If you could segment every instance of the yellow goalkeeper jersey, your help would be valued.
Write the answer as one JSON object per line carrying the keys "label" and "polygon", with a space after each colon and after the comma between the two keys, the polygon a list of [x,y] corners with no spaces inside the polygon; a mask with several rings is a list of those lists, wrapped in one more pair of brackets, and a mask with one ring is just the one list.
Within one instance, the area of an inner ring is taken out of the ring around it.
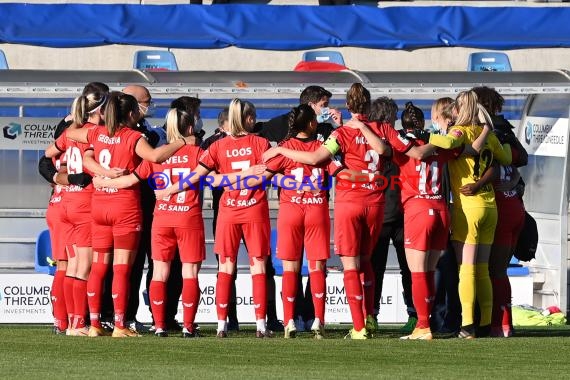
{"label": "yellow goalkeeper jersey", "polygon": [[[452,194],[454,203],[462,208],[479,207],[495,207],[495,197],[493,188],[491,183],[484,185],[475,196],[465,196],[460,193],[459,189],[464,185],[476,182],[491,165],[494,159],[503,165],[510,165],[512,158],[512,153],[509,145],[502,145],[494,134],[490,133],[483,148],[478,156],[463,155],[454,160],[449,161],[448,165],[449,169]],[[440,135],[432,134],[430,138],[430,143],[436,146],[446,149],[452,149],[461,146],[462,144],[471,145],[482,132],[482,127],[476,126],[454,126],[449,130],[447,135]]]}

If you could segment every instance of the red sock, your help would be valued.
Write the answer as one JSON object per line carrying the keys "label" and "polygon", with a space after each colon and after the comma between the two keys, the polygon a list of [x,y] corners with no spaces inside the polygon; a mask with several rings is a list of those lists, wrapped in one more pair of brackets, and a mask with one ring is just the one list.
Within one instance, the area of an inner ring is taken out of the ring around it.
{"label": "red sock", "polygon": [[503,329],[507,328],[507,327],[512,329],[513,325],[512,318],[512,312],[511,308],[512,302],[512,293],[510,281],[508,277],[509,276],[505,276],[503,280],[505,283],[505,306],[503,311],[503,315],[502,322]]}
{"label": "red sock", "polygon": [[418,321],[416,325],[417,328],[429,328],[429,320],[430,298],[428,281],[426,272],[411,272],[412,280],[412,298],[418,317]]}
{"label": "red sock", "polygon": [[53,309],[54,321],[54,326],[61,330],[67,329],[68,325],[68,318],[67,314],[64,290],[65,270],[57,270],[55,273],[52,285],[51,294],[52,305]]}
{"label": "red sock", "polygon": [[282,297],[284,316],[284,323],[287,324],[290,320],[294,319],[294,313],[296,296],[297,292],[298,284],[297,278],[298,274],[292,271],[284,271],[282,278]]}
{"label": "red sock", "polygon": [[65,276],[63,283],[64,292],[64,296],[67,314],[68,320],[68,325],[73,328],[72,321],[73,323],[74,307],[73,288],[75,277]]}
{"label": "red sock", "polygon": [[504,284],[501,278],[493,277],[495,278],[491,278],[493,295],[493,300],[492,315],[491,326],[495,328],[500,328],[502,323],[502,312],[501,308],[505,301],[505,293]]}
{"label": "red sock", "polygon": [[101,262],[93,262],[87,283],[87,293],[91,324],[92,326],[100,328],[101,326],[100,319],[101,303],[101,299],[103,291],[104,281],[109,265]]}
{"label": "red sock", "polygon": [[130,272],[128,264],[113,264],[113,271],[112,294],[115,315],[115,326],[121,329],[125,328],[125,320],[124,320],[128,298],[128,293],[127,295],[129,280],[129,272]]}
{"label": "red sock", "polygon": [[183,280],[182,298],[183,308],[183,321],[184,327],[191,331],[193,330],[193,326],[199,303],[200,297],[200,293],[199,282],[198,278],[188,278]]}
{"label": "red sock", "polygon": [[354,328],[357,331],[361,331],[365,327],[363,311],[363,290],[358,271],[356,270],[344,270],[344,282],[345,292],[349,306]]}
{"label": "red sock", "polygon": [[153,319],[156,328],[165,329],[165,319],[166,297],[166,283],[161,281],[151,280],[149,288],[149,297]]}
{"label": "red sock", "polygon": [[87,305],[87,281],[82,279],[75,279],[73,286],[74,310],[75,323],[74,328],[78,329],[86,326],[85,320],[85,316],[88,310]]}
{"label": "red sock", "polygon": [[436,293],[435,282],[435,271],[428,271],[427,274],[428,296],[430,300],[429,304],[428,315],[429,317],[431,314],[434,300],[435,300]]}
{"label": "red sock", "polygon": [[315,313],[315,317],[320,319],[320,320],[323,325],[325,321],[324,319],[325,315],[326,287],[325,273],[324,270],[318,270],[309,273],[312,297],[314,308]]}
{"label": "red sock", "polygon": [[219,321],[224,321],[227,319],[228,311],[228,305],[231,292],[232,275],[227,273],[222,272],[218,272],[218,275],[216,285],[216,302],[217,316]]}
{"label": "red sock", "polygon": [[266,279],[266,274],[257,274],[252,276],[253,296],[255,315],[256,320],[266,319],[267,290]]}
{"label": "red sock", "polygon": [[497,278],[492,278],[493,294],[493,299],[492,320],[491,325],[496,328],[507,327],[511,327],[511,289],[510,282],[507,276],[503,277]]}
{"label": "red sock", "polygon": [[361,262],[360,274],[360,278],[363,288],[364,299],[363,306],[364,307],[363,312],[365,316],[372,315],[374,314],[374,303],[375,281],[375,277],[372,266],[370,260]]}

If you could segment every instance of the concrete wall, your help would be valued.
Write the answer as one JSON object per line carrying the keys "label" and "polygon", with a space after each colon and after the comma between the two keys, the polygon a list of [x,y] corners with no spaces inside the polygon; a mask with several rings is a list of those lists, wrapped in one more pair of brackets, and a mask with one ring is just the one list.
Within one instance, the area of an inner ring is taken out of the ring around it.
{"label": "concrete wall", "polygon": [[[10,69],[85,70],[126,70],[132,68],[134,52],[141,49],[152,49],[152,47],[115,45],[87,48],[60,49],[21,45],[0,44],[0,49],[4,50]],[[413,51],[399,51],[345,47],[331,49],[341,51],[348,67],[363,71],[465,71],[469,53],[480,50],[476,49],[454,47],[422,49]],[[229,70],[241,71],[292,70],[301,58],[302,51],[269,51],[242,49],[233,47],[222,49],[172,49],[176,56],[180,70],[212,71]],[[551,48],[549,49],[529,49],[507,51],[514,71],[534,71],[564,69],[570,69],[570,48]]]}
{"label": "concrete wall", "polygon": [[[10,69],[27,69],[124,70],[132,68],[134,51],[142,49],[149,49],[153,47],[115,45],[87,48],[59,49],[20,45],[0,44],[0,48],[5,52]],[[404,51],[369,49],[347,47],[332,49],[341,51],[348,66],[353,69],[365,71],[401,71],[466,70],[468,54],[479,50],[463,48],[432,48],[413,51]],[[230,47],[223,49],[174,49],[180,70],[243,70],[247,71],[268,70],[291,70],[301,58],[302,51],[270,51],[252,50]],[[570,69],[570,49],[559,48],[537,49],[514,50],[508,52],[513,69],[519,71],[552,70],[564,68]],[[356,1],[356,3],[382,7],[391,6],[463,5],[476,6],[563,6],[559,3],[542,3],[513,1],[507,2],[499,1],[481,2],[476,1],[462,2],[444,2],[426,1],[406,2],[394,1],[390,2]],[[104,0],[97,3],[162,4],[188,4],[190,0]],[[268,3],[276,5],[317,5],[319,0],[250,0],[249,3]],[[95,3],[94,1],[76,0],[27,0],[28,3]],[[14,0],[0,0],[0,4]],[[204,4],[210,4],[212,0],[204,0]]]}

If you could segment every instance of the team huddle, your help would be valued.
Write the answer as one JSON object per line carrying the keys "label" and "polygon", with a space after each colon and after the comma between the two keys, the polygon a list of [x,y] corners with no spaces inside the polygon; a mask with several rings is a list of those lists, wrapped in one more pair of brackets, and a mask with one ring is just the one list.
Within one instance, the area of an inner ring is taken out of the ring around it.
{"label": "team huddle", "polygon": [[[395,130],[393,120],[372,118],[370,92],[358,82],[349,87],[345,102],[352,118],[344,123],[339,111],[324,107],[331,95],[326,91],[292,109],[285,118],[286,129],[274,132],[284,136],[274,148],[257,128],[255,105],[242,99],[232,99],[214,142],[200,145],[197,111],[177,106],[169,109],[163,129],[165,144],[155,148],[137,126],[147,108],[130,95],[90,85],[73,103],[70,124],[45,152],[55,168],[49,179],[54,186],[46,217],[52,238],[52,254],[58,265],[52,288],[55,330],[70,335],[128,337],[139,336],[126,323],[125,315],[129,296],[138,296],[129,287],[130,271],[135,260],[142,227],[141,186],[157,173],[166,176],[168,186],[157,189],[151,232],[151,248],[154,270],[148,291],[156,336],[167,337],[166,318],[167,282],[174,256],[179,254],[182,265],[183,338],[198,337],[195,319],[200,296],[198,274],[207,254],[199,184],[206,176],[211,186],[223,188],[215,228],[214,252],[219,262],[216,288],[217,338],[228,336],[228,312],[240,241],[244,241],[249,257],[257,338],[275,335],[267,326],[267,261],[271,254],[269,204],[263,182],[273,178],[272,184],[288,184],[280,190],[276,256],[283,261],[282,290],[284,338],[296,337],[295,308],[303,251],[307,257],[314,315],[310,328],[316,339],[325,337],[326,263],[330,256],[329,194],[324,184],[334,184],[334,252],[342,261],[345,292],[353,323],[347,339],[368,339],[376,333],[378,308],[375,270],[371,257],[382,230],[385,205],[385,169],[390,163],[401,170],[397,178],[403,212],[405,257],[411,274],[411,295],[417,315],[415,330],[401,339],[433,339],[430,320],[436,290],[434,275],[438,261],[450,242],[458,262],[461,327],[456,336],[467,339],[482,336],[509,337],[513,331],[510,309],[510,286],[506,270],[525,219],[520,176],[516,168],[526,164],[526,153],[508,126],[499,130],[502,97],[492,89],[482,87],[460,93],[455,100],[442,97],[432,106],[433,131],[426,132],[423,111],[408,102],[401,116],[403,130]],[[113,276],[111,293],[114,309],[114,330],[110,333],[101,325],[101,302],[105,277],[112,265]],[[475,302],[479,305],[479,318],[475,318]],[[332,118],[337,128],[323,122]]]}

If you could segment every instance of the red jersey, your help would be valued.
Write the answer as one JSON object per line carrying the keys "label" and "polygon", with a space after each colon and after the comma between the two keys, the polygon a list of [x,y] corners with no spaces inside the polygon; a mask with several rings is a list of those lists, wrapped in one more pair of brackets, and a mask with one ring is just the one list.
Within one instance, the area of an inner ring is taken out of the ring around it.
{"label": "red jersey", "polygon": [[[134,171],[142,160],[135,152],[135,148],[140,138],[143,137],[142,133],[124,126],[117,131],[113,137],[110,137],[105,126],[97,126],[89,130],[88,136],[88,140],[94,151],[95,160],[103,167],[107,169],[114,168],[126,169],[130,172]],[[130,198],[134,196],[139,197],[140,193],[139,183],[126,189],[106,188],[102,188],[95,191],[94,196],[121,196],[125,198]]]}
{"label": "red jersey", "polygon": [[[427,158],[422,161],[409,157],[399,152],[394,152],[393,160],[400,168],[401,200],[404,207],[409,199],[445,200],[442,190],[443,166],[446,162],[459,156],[462,150],[461,148],[451,150],[438,149],[436,154]],[[416,141],[416,145],[424,145],[423,141]]]}
{"label": "red jersey", "polygon": [[[363,173],[371,173],[383,172],[386,158],[379,156],[377,152],[370,146],[365,138],[359,130],[348,127],[340,127],[332,132],[329,138],[324,144],[331,153],[336,154],[335,150],[340,150],[342,153],[342,160],[343,167],[352,170],[359,171]],[[376,182],[366,183],[354,183],[338,175],[337,180],[335,200],[338,202],[357,202],[367,204],[371,202],[383,202],[383,190]],[[390,124],[373,122],[368,121],[364,116],[359,120],[364,122],[370,129],[383,139],[387,141],[395,151],[405,152],[411,148],[412,144],[410,141],[402,137],[392,128]],[[337,149],[331,149],[332,146]]]}
{"label": "red jersey", "polygon": [[[65,189],[64,189],[66,186],[55,184],[52,189],[52,191],[48,205],[51,206],[56,206],[60,204],[62,200],[63,194],[65,193]],[[60,159],[58,158],[61,157],[65,160],[64,156],[59,156],[57,159],[56,157],[52,158],[52,161],[57,171],[58,169],[58,172],[62,164]]]}
{"label": "red jersey", "polygon": [[[299,189],[282,188],[280,195],[280,203],[294,203],[308,205],[328,204],[326,189],[326,182],[324,170],[329,166],[329,170],[336,171],[336,164],[331,168],[330,161],[328,161],[316,166],[298,163],[279,154],[267,163],[267,170],[273,173],[281,173],[287,176],[294,177],[295,182],[306,184]],[[322,142],[315,139],[303,139],[294,137],[284,141],[281,145],[282,147],[298,151],[315,151],[322,146]],[[309,192],[311,189],[320,190],[318,193]],[[285,179],[284,184],[288,184]]]}
{"label": "red jersey", "polygon": [[[228,136],[216,141],[204,152],[200,158],[200,164],[210,171],[215,171],[221,174],[238,172],[247,169],[251,166],[262,162],[262,153],[269,149],[270,145],[267,139],[250,134],[248,135],[236,137]],[[246,211],[257,205],[263,204],[267,209],[267,201],[265,189],[263,185],[253,187],[241,186],[238,183],[225,187],[220,202],[220,212],[232,212],[234,217],[243,217],[244,221],[248,222],[254,220],[248,220]],[[236,223],[242,221],[234,220]],[[222,181],[221,186],[225,186]]]}
{"label": "red jersey", "polygon": [[[200,221],[202,213],[199,195],[198,184],[184,191],[166,198],[156,200],[154,213],[153,226],[166,227],[189,227],[190,223],[195,222],[195,217],[200,215]],[[178,183],[181,178],[190,178],[192,169],[197,167],[202,151],[198,146],[190,145],[186,145],[181,148],[172,156],[161,164],[144,161],[132,173],[142,181],[150,179],[154,181],[167,179],[166,185]]]}
{"label": "red jersey", "polygon": [[[67,174],[79,174],[84,172],[91,175],[94,175],[83,167],[83,156],[85,152],[90,149],[90,144],[86,143],[81,143],[67,138],[67,128],[58,138],[55,142],[55,147],[59,150],[64,153],[64,159],[66,163]],[[64,187],[64,191],[69,195],[64,199],[71,201],[78,201],[76,200],[86,201],[90,200],[94,189],[93,185],[91,183],[84,187],[70,184]],[[87,123],[82,126],[82,128],[94,128],[97,126],[91,123]]]}
{"label": "red jersey", "polygon": [[[516,208],[521,202],[516,190],[512,190],[500,192],[495,190],[495,202],[507,205],[513,202]],[[513,167],[509,166],[500,165],[500,176],[497,182],[510,182],[513,172]]]}

